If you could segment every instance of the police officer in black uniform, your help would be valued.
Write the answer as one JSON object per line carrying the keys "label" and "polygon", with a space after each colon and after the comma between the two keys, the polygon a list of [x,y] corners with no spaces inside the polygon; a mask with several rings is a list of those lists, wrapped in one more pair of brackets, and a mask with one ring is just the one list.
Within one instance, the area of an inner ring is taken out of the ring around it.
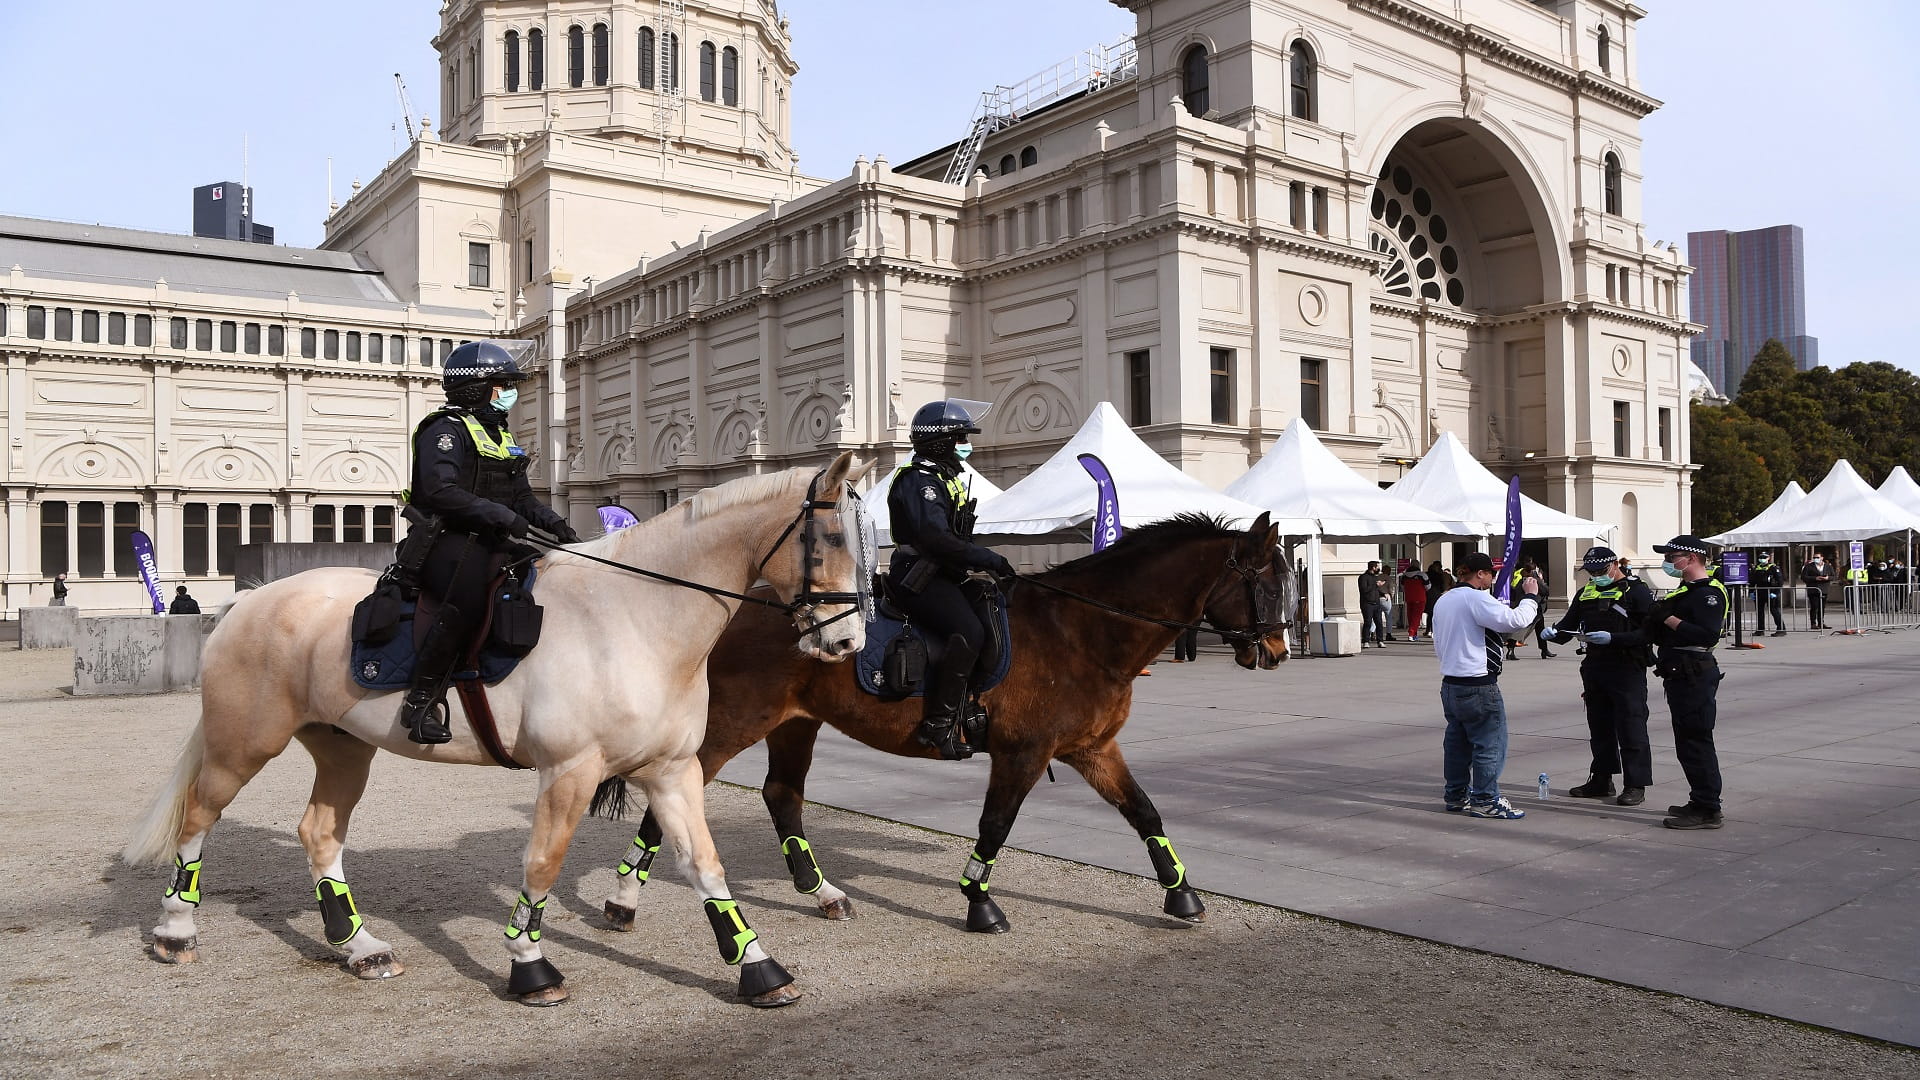
{"label": "police officer in black uniform", "polygon": [[1573,798],[1614,798],[1613,774],[1622,774],[1622,788],[1615,802],[1623,807],[1643,803],[1646,787],[1651,785],[1651,752],[1647,727],[1649,714],[1646,671],[1651,650],[1640,627],[1655,604],[1647,585],[1622,571],[1617,553],[1602,545],[1586,551],[1581,567],[1590,575],[1559,622],[1541,632],[1543,640],[1564,640],[1577,634],[1588,645],[1580,671],[1593,760],[1588,781],[1568,791]]}
{"label": "police officer in black uniform", "polygon": [[911,425],[912,459],[897,472],[888,497],[892,536],[896,544],[889,568],[889,597],[922,631],[929,652],[922,721],[914,736],[948,760],[963,760],[973,752],[964,742],[962,728],[985,718],[969,692],[988,634],[984,591],[998,588],[994,581],[968,577],[971,571],[983,571],[990,579],[1011,580],[1015,570],[1002,555],[971,542],[977,500],[971,498],[961,463],[972,451],[966,437],[981,430],[977,424],[990,407],[988,403],[950,399],[926,404],[915,413]]}
{"label": "police officer in black uniform", "polygon": [[1669,807],[1670,815],[1662,824],[1671,829],[1719,829],[1722,825],[1721,800],[1722,783],[1713,736],[1717,712],[1717,689],[1723,675],[1713,655],[1730,604],[1726,587],[1710,573],[1707,543],[1694,535],[1680,535],[1653,550],[1666,556],[1665,571],[1682,579],[1682,584],[1655,605],[1643,628],[1660,650],[1656,672],[1663,680],[1672,718],[1676,754],[1691,789],[1688,803]]}
{"label": "police officer in black uniform", "polygon": [[1773,636],[1786,636],[1782,615],[1781,592],[1784,582],[1784,571],[1771,560],[1770,553],[1763,551],[1757,555],[1757,563],[1751,572],[1751,583],[1755,590],[1755,614],[1756,620],[1754,631],[1756,637],[1765,632],[1767,616],[1770,611],[1775,627]]}
{"label": "police officer in black uniform", "polygon": [[537,499],[526,478],[528,458],[507,427],[508,413],[518,397],[516,385],[529,377],[521,363],[533,355],[532,341],[466,342],[448,356],[442,376],[447,405],[424,418],[413,433],[414,465],[406,515],[411,525],[399,559],[403,567],[418,566],[416,586],[441,604],[418,650],[412,683],[400,713],[414,743],[448,743],[451,733],[442,699],[456,664],[469,647],[486,609],[486,589],[508,560],[533,550],[514,543],[536,526],[566,544],[580,541],[567,521]]}

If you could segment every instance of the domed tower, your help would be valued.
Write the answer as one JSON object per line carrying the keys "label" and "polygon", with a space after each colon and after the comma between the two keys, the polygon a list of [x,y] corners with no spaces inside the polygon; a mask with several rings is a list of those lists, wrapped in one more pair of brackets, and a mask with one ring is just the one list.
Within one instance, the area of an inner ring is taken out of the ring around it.
{"label": "domed tower", "polygon": [[793,166],[789,104],[795,67],[788,25],[773,0],[713,0],[695,5],[671,0],[449,0],[441,6],[441,28],[433,43],[440,56],[440,136],[445,141],[485,147],[549,130],[610,140],[647,144],[785,171]]}

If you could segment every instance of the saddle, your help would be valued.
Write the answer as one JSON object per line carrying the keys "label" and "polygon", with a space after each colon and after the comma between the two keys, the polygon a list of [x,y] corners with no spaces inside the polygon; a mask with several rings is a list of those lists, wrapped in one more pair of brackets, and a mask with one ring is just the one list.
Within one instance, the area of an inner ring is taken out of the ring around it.
{"label": "saddle", "polygon": [[[856,660],[856,680],[862,691],[889,702],[924,696],[927,652],[924,636],[905,613],[897,609],[882,589],[876,589],[876,615],[866,625],[866,644]],[[997,687],[1005,679],[1011,667],[1010,628],[1004,597],[994,589],[984,604],[992,610],[981,614],[989,632],[982,665],[988,674],[970,688],[976,695]]]}

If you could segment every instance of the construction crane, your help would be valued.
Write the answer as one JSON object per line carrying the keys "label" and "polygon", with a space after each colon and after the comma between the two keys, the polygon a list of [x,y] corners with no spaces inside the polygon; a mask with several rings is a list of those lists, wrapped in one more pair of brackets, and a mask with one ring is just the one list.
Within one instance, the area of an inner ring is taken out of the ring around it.
{"label": "construction crane", "polygon": [[393,77],[396,84],[398,101],[402,112],[410,145],[417,140],[418,134],[414,123],[412,106],[405,82],[400,73],[396,72]]}

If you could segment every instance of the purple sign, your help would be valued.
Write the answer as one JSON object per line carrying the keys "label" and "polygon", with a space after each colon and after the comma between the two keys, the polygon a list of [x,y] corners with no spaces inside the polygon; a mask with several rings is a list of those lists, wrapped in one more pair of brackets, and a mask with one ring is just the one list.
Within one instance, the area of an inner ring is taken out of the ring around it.
{"label": "purple sign", "polygon": [[1518,564],[1522,530],[1520,481],[1517,475],[1510,479],[1507,501],[1505,537],[1500,571],[1491,587],[1493,595],[1503,601],[1508,601],[1513,579],[1513,573]]}
{"label": "purple sign", "polygon": [[142,531],[135,531],[131,537],[131,544],[137,560],[141,576],[149,593],[153,614],[164,614],[167,608],[158,578],[157,564],[150,537]]}
{"label": "purple sign", "polygon": [[1723,584],[1732,585],[1743,585],[1749,583],[1749,553],[1729,551],[1720,555],[1721,577]]}
{"label": "purple sign", "polygon": [[606,505],[598,508],[598,513],[603,525],[603,531],[610,533],[637,524],[637,518],[629,511],[619,505]]}
{"label": "purple sign", "polygon": [[1094,551],[1103,550],[1119,539],[1123,533],[1118,507],[1117,491],[1109,470],[1097,456],[1092,454],[1080,454],[1077,459],[1098,486],[1098,497],[1094,524],[1093,543]]}

